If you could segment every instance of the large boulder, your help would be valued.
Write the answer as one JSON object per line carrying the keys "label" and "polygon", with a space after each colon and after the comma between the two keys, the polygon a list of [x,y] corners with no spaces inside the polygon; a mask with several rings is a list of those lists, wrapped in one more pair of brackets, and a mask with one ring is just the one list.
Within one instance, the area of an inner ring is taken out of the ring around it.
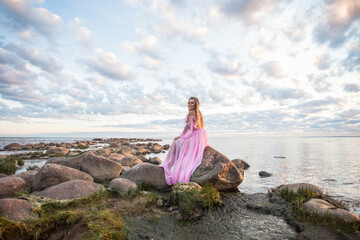
{"label": "large boulder", "polygon": [[127,156],[129,156],[136,155],[137,153],[138,152],[134,149],[129,147],[123,146],[122,146],[119,148],[121,149],[116,152],[124,155]]}
{"label": "large boulder", "polygon": [[21,149],[21,145],[17,143],[12,143],[7,145],[3,148],[6,150],[19,150]]}
{"label": "large boulder", "polygon": [[307,211],[315,213],[318,215],[323,216],[331,216],[338,219],[341,219],[347,222],[358,221],[360,221],[360,218],[354,214],[347,211],[343,209],[337,208],[333,205],[326,201],[322,199],[317,199],[313,198],[303,204],[304,207]]}
{"label": "large boulder", "polygon": [[132,167],[138,164],[143,163],[140,159],[135,156],[128,156],[130,157],[125,157],[120,160],[119,163],[123,166],[127,166]]}
{"label": "large boulder", "polygon": [[168,187],[168,186],[165,180],[165,174],[163,168],[157,165],[152,164],[148,163],[141,163],[131,168],[121,175],[120,178],[124,178],[132,181],[138,185],[144,184],[152,186],[157,189],[163,189]]}
{"label": "large boulder", "polygon": [[152,149],[151,147],[152,152],[156,153],[160,153],[163,149],[163,148],[160,144],[156,143],[152,146]]}
{"label": "large boulder", "polygon": [[92,152],[90,152],[90,153],[86,158],[85,157],[81,163],[81,170],[89,174],[93,177],[95,182],[102,182],[106,181],[111,180],[118,177],[120,175],[121,171],[122,165],[118,163],[103,157],[97,156]]}
{"label": "large boulder", "polygon": [[234,189],[238,187],[242,183],[243,179],[243,174],[239,170],[228,158],[211,147],[207,146],[204,151],[202,162],[198,168],[194,172],[191,177],[190,181],[195,182],[201,185],[208,183],[212,184],[217,190],[223,190]]}
{"label": "large boulder", "polygon": [[35,175],[34,180],[33,187],[35,191],[40,191],[47,188],[67,181],[77,179],[93,182],[93,178],[88,174],[79,170],[64,166],[55,164],[45,164]]}
{"label": "large boulder", "polygon": [[27,201],[26,200],[9,198],[3,198],[5,199],[0,199],[0,216],[5,216],[12,220],[16,221],[35,218],[35,215],[32,214],[31,204]]}
{"label": "large boulder", "polygon": [[56,147],[52,148],[49,148],[46,152],[46,154],[50,154],[63,155],[67,155],[69,152],[69,150],[63,147]]}
{"label": "large boulder", "polygon": [[118,144],[114,142],[110,144],[109,147],[110,148],[119,148],[120,147],[119,144]]}
{"label": "large boulder", "polygon": [[133,182],[127,179],[123,178],[118,178],[114,179],[110,182],[109,187],[112,190],[121,193],[125,193],[132,189],[135,190],[137,187],[137,185]]}
{"label": "large boulder", "polygon": [[65,166],[80,170],[81,168],[81,163],[83,160],[84,159],[90,155],[94,154],[93,153],[92,151],[89,151],[87,152],[75,157],[59,157],[51,158],[47,160],[46,164],[56,164]]}
{"label": "large boulder", "polygon": [[76,179],[76,180],[67,181],[51,187],[39,192],[33,192],[32,195],[45,197],[59,200],[66,199],[73,199],[87,196],[93,193],[102,189],[104,189],[104,186],[96,183],[83,180]]}
{"label": "large boulder", "polygon": [[29,192],[32,192],[33,190],[33,184],[35,177],[35,176],[38,171],[39,170],[31,170],[15,175],[11,175],[13,176],[21,178],[27,182],[27,188]]}
{"label": "large boulder", "polygon": [[323,193],[322,189],[319,187],[315,185],[307,183],[295,183],[291,184],[281,185],[279,188],[279,190],[282,190],[287,189],[296,193],[301,189],[306,190],[310,190],[320,195],[324,194]]}
{"label": "large boulder", "polygon": [[16,192],[20,191],[26,188],[27,186],[27,182],[21,178],[9,176],[7,177],[0,178],[0,198],[4,198],[13,197],[15,196]]}

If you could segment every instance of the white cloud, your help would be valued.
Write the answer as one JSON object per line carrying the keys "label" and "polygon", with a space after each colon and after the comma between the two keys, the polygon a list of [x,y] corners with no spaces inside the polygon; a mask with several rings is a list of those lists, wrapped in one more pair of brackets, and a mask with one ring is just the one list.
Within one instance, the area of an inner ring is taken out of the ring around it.
{"label": "white cloud", "polygon": [[83,45],[84,45],[89,47],[95,43],[95,40],[92,34],[89,29],[81,25],[86,22],[78,17],[75,17],[72,24],[72,27],[74,31],[77,41]]}
{"label": "white cloud", "polygon": [[285,71],[282,62],[278,61],[271,61],[264,64],[263,67],[266,73],[269,77],[281,78],[281,77],[285,76]]}
{"label": "white cloud", "polygon": [[8,19],[11,20],[10,26],[12,26],[18,29],[27,29],[30,27],[47,36],[52,36],[60,30],[62,23],[61,18],[57,15],[52,13],[46,9],[42,8],[32,7],[32,0],[1,0],[1,4],[8,10],[4,13],[12,18]]}
{"label": "white cloud", "polygon": [[132,74],[130,66],[122,63],[119,61],[115,54],[110,52],[106,52],[99,48],[97,48],[94,52],[96,56],[90,59],[89,60],[87,64],[91,69],[97,72],[101,75],[105,77],[117,80],[127,80],[131,78],[132,78]]}

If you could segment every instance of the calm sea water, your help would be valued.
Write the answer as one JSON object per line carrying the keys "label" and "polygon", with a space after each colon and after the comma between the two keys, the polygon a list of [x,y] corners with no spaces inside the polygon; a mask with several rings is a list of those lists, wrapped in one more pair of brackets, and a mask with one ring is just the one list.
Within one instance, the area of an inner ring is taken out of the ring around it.
{"label": "calm sea water", "polygon": [[[360,215],[360,137],[255,137],[213,138],[209,137],[209,144],[214,148],[225,155],[231,160],[237,158],[243,159],[250,164],[250,168],[245,171],[244,182],[238,187],[241,192],[248,193],[267,192],[270,188],[278,186],[282,184],[304,182],[314,184],[322,188],[325,193],[339,200],[346,202],[353,213]],[[0,148],[12,142],[17,142],[23,144],[29,143],[50,142],[73,142],[77,140],[91,140],[91,138],[0,138]],[[258,171],[266,171],[273,174],[270,178],[259,178]],[[161,160],[165,159],[166,153],[156,154]],[[171,143],[173,139],[163,139],[162,144]],[[274,156],[280,156],[285,158],[274,158]]]}

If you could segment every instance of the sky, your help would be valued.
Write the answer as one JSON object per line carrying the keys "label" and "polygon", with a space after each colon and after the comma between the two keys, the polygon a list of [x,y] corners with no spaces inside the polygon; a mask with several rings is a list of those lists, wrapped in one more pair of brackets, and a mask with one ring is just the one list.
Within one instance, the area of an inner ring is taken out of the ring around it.
{"label": "sky", "polygon": [[360,0],[209,0],[201,1],[179,0],[107,0],[99,1],[89,0],[63,1],[37,0],[0,0],[0,136],[55,136],[59,135],[124,136],[171,136],[181,133],[187,111],[187,101],[192,95],[200,99],[200,109],[204,117],[205,127],[210,136],[237,135],[360,135]]}

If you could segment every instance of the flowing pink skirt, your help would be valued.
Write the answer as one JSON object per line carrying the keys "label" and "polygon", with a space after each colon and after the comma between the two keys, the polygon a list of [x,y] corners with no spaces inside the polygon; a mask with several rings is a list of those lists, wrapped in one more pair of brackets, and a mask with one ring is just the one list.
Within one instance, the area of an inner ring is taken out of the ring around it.
{"label": "flowing pink skirt", "polygon": [[161,165],[164,169],[165,173],[165,178],[168,185],[179,183],[189,182],[192,174],[196,169],[202,162],[203,154],[204,150],[207,145],[207,132],[203,129],[197,129],[193,131],[191,136],[185,140],[181,138],[177,140],[172,142],[170,149],[165,159]]}

